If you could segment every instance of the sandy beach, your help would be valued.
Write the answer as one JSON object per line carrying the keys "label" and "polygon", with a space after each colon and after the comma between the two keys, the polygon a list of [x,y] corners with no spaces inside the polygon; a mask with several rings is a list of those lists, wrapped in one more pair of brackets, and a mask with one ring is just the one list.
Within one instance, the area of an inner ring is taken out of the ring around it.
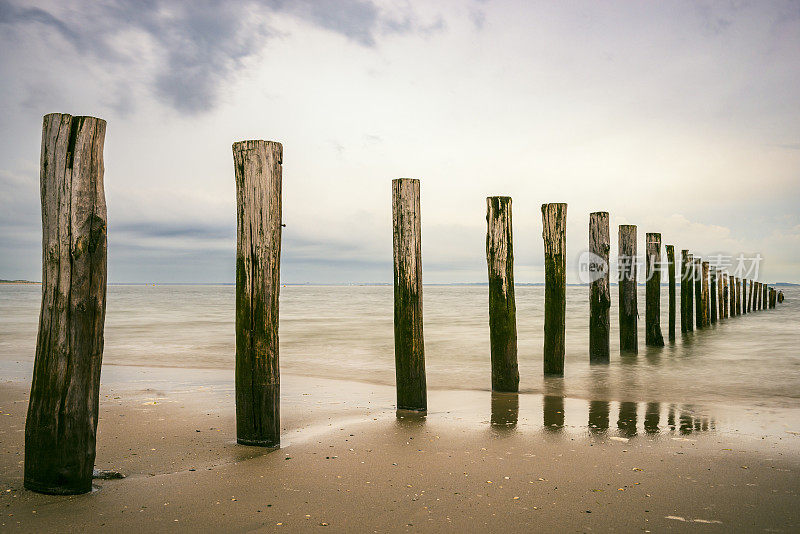
{"label": "sandy beach", "polygon": [[762,420],[763,425],[740,432],[722,419],[665,407],[655,411],[637,403],[617,403],[534,394],[505,395],[482,391],[431,390],[428,415],[395,412],[393,388],[358,382],[284,375],[282,385],[282,449],[270,450],[236,445],[231,373],[217,370],[165,369],[106,366],[102,393],[96,468],[124,472],[125,480],[96,480],[92,494],[68,497],[45,496],[22,489],[24,424],[28,393],[23,368],[0,387],[0,469],[2,528],[9,531],[84,531],[102,529],[121,531],[303,531],[313,528],[342,532],[433,531],[686,531],[707,532],[757,531],[788,532],[796,531],[800,506],[800,438],[778,413]]}

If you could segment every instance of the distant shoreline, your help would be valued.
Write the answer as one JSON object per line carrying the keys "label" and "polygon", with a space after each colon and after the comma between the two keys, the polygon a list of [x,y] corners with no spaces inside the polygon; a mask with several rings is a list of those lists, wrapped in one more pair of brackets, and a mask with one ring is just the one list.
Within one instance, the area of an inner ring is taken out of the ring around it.
{"label": "distant shoreline", "polygon": [[22,280],[0,280],[0,284],[17,285],[41,285],[41,282]]}

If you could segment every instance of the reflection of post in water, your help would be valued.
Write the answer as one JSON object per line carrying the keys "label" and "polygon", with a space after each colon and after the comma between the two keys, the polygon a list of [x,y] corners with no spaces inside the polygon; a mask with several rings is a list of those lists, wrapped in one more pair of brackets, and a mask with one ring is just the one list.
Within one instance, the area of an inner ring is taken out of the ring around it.
{"label": "reflection of post in water", "polygon": [[682,412],[680,416],[680,430],[681,434],[690,434],[693,429],[693,421],[690,413],[686,412]]}
{"label": "reflection of post in water", "polygon": [[589,402],[589,414],[588,423],[590,432],[601,432],[606,431],[609,427],[609,418],[610,406],[608,401],[597,401],[593,400]]}
{"label": "reflection of post in water", "polygon": [[624,434],[628,436],[632,436],[636,435],[637,419],[637,403],[633,402],[621,402],[619,408],[618,427],[622,432]]}
{"label": "reflection of post in water", "polygon": [[426,412],[422,412],[415,410],[398,409],[396,412],[396,421],[398,426],[406,430],[416,430],[420,429],[424,426],[426,419]]}
{"label": "reflection of post in water", "polygon": [[650,434],[659,433],[660,413],[660,404],[656,402],[651,402],[646,404],[646,409],[644,422],[644,426],[646,433]]}
{"label": "reflection of post in water", "polygon": [[675,430],[676,426],[675,421],[675,406],[671,404],[668,409],[668,416],[667,423],[669,427],[671,430]]}
{"label": "reflection of post in water", "polygon": [[493,391],[491,394],[491,418],[490,422],[493,427],[506,428],[512,429],[517,425],[519,410],[519,398],[517,393],[503,393]]}
{"label": "reflection of post in water", "polygon": [[543,422],[545,430],[560,431],[564,425],[564,398],[561,396],[545,395],[543,398]]}

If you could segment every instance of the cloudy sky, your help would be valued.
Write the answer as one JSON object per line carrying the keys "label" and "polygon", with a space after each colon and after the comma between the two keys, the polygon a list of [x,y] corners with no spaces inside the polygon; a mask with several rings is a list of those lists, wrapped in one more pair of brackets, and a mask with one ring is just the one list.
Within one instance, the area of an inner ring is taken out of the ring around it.
{"label": "cloudy sky", "polygon": [[284,144],[284,220],[282,276],[285,282],[391,282],[391,178],[412,176],[422,180],[423,257],[426,283],[485,281],[485,196],[512,195],[517,281],[542,282],[541,203],[568,202],[569,281],[577,281],[577,259],[586,246],[589,212],[610,211],[613,251],[618,224],[638,224],[641,252],[645,231],[662,232],[664,242],[702,254],[762,255],[761,280],[800,282],[800,1],[608,2],[292,0],[256,1],[103,0],[0,1],[0,278],[40,279],[41,232],[38,175],[42,115],[53,111],[106,118],[105,179],[109,216],[109,279],[113,282],[233,282],[236,212],[231,143],[245,139],[271,139]]}

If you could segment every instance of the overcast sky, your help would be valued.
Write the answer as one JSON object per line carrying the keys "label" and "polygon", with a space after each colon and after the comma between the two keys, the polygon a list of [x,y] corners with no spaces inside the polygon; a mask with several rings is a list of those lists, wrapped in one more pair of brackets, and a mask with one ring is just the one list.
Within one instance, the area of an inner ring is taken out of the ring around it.
{"label": "overcast sky", "polygon": [[662,232],[663,241],[701,254],[763,255],[760,280],[800,282],[800,2],[577,2],[483,1],[437,2],[346,0],[242,1],[0,0],[0,278],[41,279],[41,228],[38,173],[42,115],[53,111],[107,119],[105,152],[110,282],[232,282],[234,278],[236,211],[231,143],[248,138],[283,142],[283,282],[390,282],[392,278],[391,178],[421,178],[424,280],[431,283],[485,281],[485,196],[512,195],[517,282],[542,282],[541,203],[568,202],[569,282],[577,281],[577,257],[587,248],[589,212],[603,210],[611,213],[612,252],[619,224],[638,224],[641,253],[646,232]]}

